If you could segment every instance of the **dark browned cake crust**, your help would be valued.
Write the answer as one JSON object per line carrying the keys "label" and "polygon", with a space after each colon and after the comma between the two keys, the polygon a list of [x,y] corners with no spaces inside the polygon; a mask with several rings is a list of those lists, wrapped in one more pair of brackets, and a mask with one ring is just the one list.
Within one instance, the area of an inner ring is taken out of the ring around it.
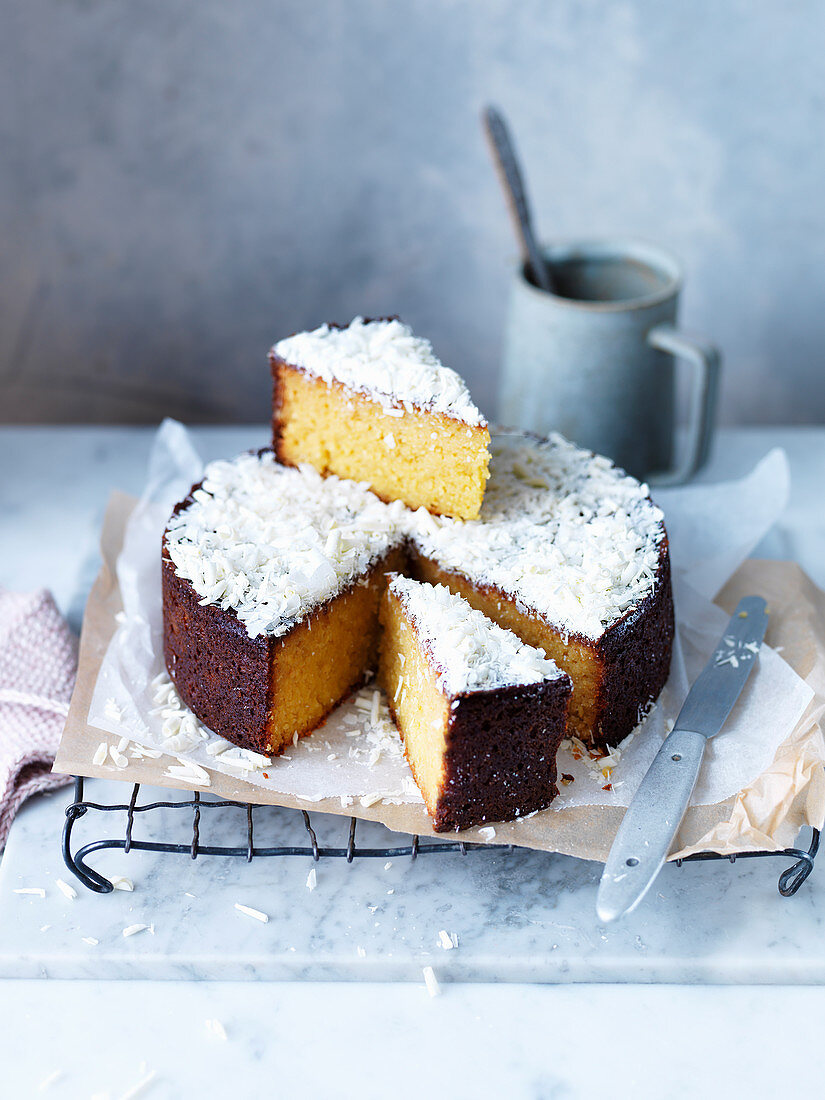
{"label": "dark browned cake crust", "polygon": [[571,692],[570,681],[559,679],[538,684],[474,692],[456,697],[459,705],[452,710],[448,729],[444,779],[438,806],[433,821],[435,832],[456,831],[491,822],[506,821],[548,807],[557,794],[556,754],[565,730],[566,711]]}
{"label": "dark browned cake crust", "polygon": [[177,575],[164,547],[162,571],[164,656],[167,669],[182,700],[204,724],[214,732],[243,747],[262,753],[267,753],[267,728],[271,639],[264,637],[250,638],[244,626],[234,613],[214,605],[203,605],[191,582]]}
{"label": "dark browned cake crust", "polygon": [[668,540],[663,537],[657,579],[653,590],[643,602],[610,627],[597,646],[603,663],[603,674],[598,701],[600,717],[594,744],[616,746],[633,730],[661,693],[670,671],[675,625]]}

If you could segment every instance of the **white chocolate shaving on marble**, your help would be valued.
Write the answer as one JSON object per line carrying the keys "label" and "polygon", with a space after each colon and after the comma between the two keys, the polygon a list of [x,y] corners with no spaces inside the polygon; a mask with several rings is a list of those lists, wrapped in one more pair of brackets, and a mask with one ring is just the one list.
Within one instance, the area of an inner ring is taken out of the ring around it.
{"label": "white chocolate shaving on marble", "polygon": [[283,361],[327,382],[338,382],[377,401],[389,411],[400,408],[432,410],[474,426],[486,424],[461,377],[454,371],[444,366],[434,354],[429,341],[414,336],[411,329],[397,319],[368,321],[358,316],[346,328],[335,328],[325,324],[312,331],[299,333],[278,342],[271,351]]}
{"label": "white chocolate shaving on marble", "polygon": [[494,623],[459,596],[451,594],[445,585],[430,585],[395,574],[389,585],[390,591],[398,598],[409,617],[419,639],[423,643],[437,670],[439,687],[448,695],[480,690],[488,690],[514,685],[529,685],[560,678],[566,675],[542,651],[523,643],[516,635]]}

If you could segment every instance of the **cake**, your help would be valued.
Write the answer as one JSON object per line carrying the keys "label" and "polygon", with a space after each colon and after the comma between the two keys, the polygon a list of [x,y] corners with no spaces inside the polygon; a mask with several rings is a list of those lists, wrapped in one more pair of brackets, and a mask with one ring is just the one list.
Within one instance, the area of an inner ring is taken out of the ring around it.
{"label": "cake", "polygon": [[616,745],[633,729],[660,692],[668,676],[674,627],[668,544],[662,513],[651,501],[646,487],[616,468],[608,459],[582,450],[556,434],[546,440],[506,431],[493,436],[491,475],[479,520],[461,523],[420,510],[406,517],[412,576],[434,584],[443,584],[528,644],[541,649],[572,677],[573,690],[568,719],[569,731],[591,746]]}
{"label": "cake", "polygon": [[480,612],[556,662],[573,680],[567,731],[592,746],[615,745],[630,733],[660,692],[668,675],[674,627],[668,546],[662,515],[641,485],[605,460],[556,437],[544,440],[510,432],[493,436],[490,478],[479,519],[464,521],[382,501],[363,484],[320,474],[309,465],[283,466],[270,450],[209,465],[202,483],[176,508],[163,539],[164,648],[167,667],[183,700],[210,729],[238,744],[270,755],[314,728],[377,665],[379,605],[388,571],[400,571],[420,581],[444,585]]}
{"label": "cake", "polygon": [[162,575],[164,651],[166,666],[184,703],[213,731],[240,746],[271,755],[318,726],[334,706],[361,683],[377,662],[378,610],[386,572],[404,565],[397,519],[403,507],[383,504],[362,485],[332,477],[324,479],[311,467],[292,468],[278,464],[270,450],[208,465],[203,481],[176,508],[163,538]]}
{"label": "cake", "polygon": [[443,585],[434,586],[397,575],[390,580],[381,604],[382,631],[379,678],[404,743],[405,755],[437,831],[461,830],[490,821],[508,820],[547,807],[556,794],[556,754],[565,730],[566,714],[572,688],[570,678],[540,651],[523,643],[513,633],[497,625]]}
{"label": "cake", "polygon": [[402,500],[408,506],[463,519],[478,517],[488,475],[490,434],[461,377],[437,360],[428,341],[415,337],[409,327],[394,319],[366,320],[357,316],[347,327],[325,325],[280,341],[269,351],[273,382],[273,447],[280,462],[292,465],[308,462],[322,473],[367,482],[375,493],[386,501]]}

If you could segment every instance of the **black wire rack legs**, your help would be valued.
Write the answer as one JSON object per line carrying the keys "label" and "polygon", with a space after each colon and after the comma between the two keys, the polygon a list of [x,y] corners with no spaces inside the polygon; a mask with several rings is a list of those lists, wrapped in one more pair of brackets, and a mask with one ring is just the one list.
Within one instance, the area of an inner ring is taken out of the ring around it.
{"label": "black wire rack legs", "polygon": [[[356,858],[397,858],[408,855],[412,861],[420,855],[458,853],[464,855],[485,851],[513,851],[513,845],[472,844],[459,841],[421,841],[418,835],[411,836],[409,844],[392,847],[356,847],[357,818],[350,818],[347,847],[325,847],[320,844],[307,811],[293,811],[302,815],[308,842],[302,845],[256,846],[254,836],[253,805],[235,801],[204,799],[196,791],[190,799],[175,801],[159,801],[138,805],[140,784],[134,784],[129,802],[121,804],[105,804],[84,800],[84,778],[75,777],[74,801],[67,808],[62,841],[63,857],[67,867],[88,889],[98,893],[110,893],[114,885],[90,866],[86,859],[96,852],[109,849],[184,854],[194,860],[202,856],[242,857],[248,862],[257,857],[288,856],[307,856],[317,861],[323,858],[344,858],[349,864]],[[776,852],[750,852],[728,857],[710,853],[700,853],[676,862],[680,867],[683,862],[713,860],[779,857],[795,860],[779,877],[778,890],[785,898],[794,895],[812,871],[820,840],[819,830],[814,830],[808,850],[790,848]],[[132,835],[136,816],[162,809],[172,809],[191,813],[193,838],[187,844],[135,840]],[[232,806],[244,812],[246,820],[246,843],[238,846],[205,845],[200,842],[200,825],[202,812]],[[72,852],[73,825],[90,811],[126,812],[126,828],[124,837],[93,841]]]}

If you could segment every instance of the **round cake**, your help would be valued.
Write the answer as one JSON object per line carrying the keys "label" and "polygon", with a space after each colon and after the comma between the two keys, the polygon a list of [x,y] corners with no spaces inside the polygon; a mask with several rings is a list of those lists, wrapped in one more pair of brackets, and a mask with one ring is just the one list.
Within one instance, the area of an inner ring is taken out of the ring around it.
{"label": "round cake", "polygon": [[567,730],[591,745],[615,744],[630,732],[662,689],[669,669],[674,623],[667,538],[661,513],[645,487],[609,463],[555,436],[545,440],[514,433],[496,433],[491,444],[490,476],[478,519],[461,520],[382,501],[363,484],[319,474],[309,466],[280,466],[271,450],[210,464],[202,481],[175,510],[163,539],[164,650],[167,667],[182,699],[210,729],[239,745],[269,754],[317,728],[332,708],[375,669],[380,641],[378,615],[387,572],[394,571],[446,587],[527,644],[544,651],[574,681]]}

